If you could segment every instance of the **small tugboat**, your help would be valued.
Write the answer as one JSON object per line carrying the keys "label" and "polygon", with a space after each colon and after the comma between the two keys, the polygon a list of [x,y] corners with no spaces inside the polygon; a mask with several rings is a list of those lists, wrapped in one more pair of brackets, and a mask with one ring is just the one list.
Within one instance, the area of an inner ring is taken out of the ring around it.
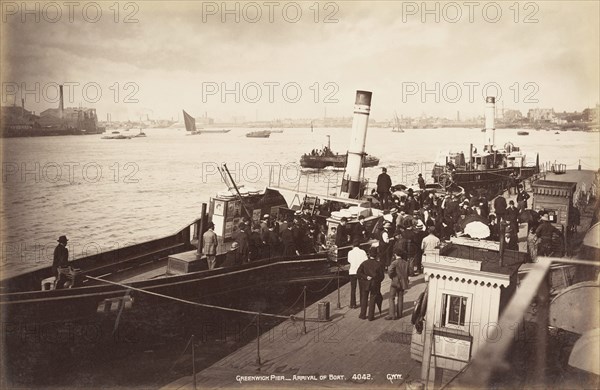
{"label": "small tugboat", "polygon": [[[347,163],[347,154],[337,154],[332,151],[330,147],[330,137],[328,134],[328,145],[321,150],[313,149],[310,154],[305,154],[301,157],[300,162],[302,168],[322,169],[327,167],[344,168]],[[373,167],[379,165],[380,159],[374,156],[366,155],[365,153],[362,165],[364,167]]]}
{"label": "small tugboat", "polygon": [[269,138],[271,134],[271,131],[267,130],[262,130],[260,131],[254,131],[246,134],[246,137],[251,138]]}
{"label": "small tugboat", "polygon": [[486,126],[484,130],[492,132],[492,137],[480,153],[471,143],[467,161],[463,152],[455,153],[449,152],[441,156],[434,166],[432,174],[435,182],[441,184],[444,188],[455,184],[462,187],[469,193],[483,195],[490,199],[501,193],[511,185],[516,178],[525,179],[540,171],[538,164],[532,165],[526,165],[526,157],[521,150],[510,142],[506,143],[501,150],[494,145],[495,137],[494,115],[495,111],[495,97],[486,97]]}
{"label": "small tugboat", "polygon": [[519,131],[518,130],[517,135],[524,136],[529,135],[529,132],[525,131]]}

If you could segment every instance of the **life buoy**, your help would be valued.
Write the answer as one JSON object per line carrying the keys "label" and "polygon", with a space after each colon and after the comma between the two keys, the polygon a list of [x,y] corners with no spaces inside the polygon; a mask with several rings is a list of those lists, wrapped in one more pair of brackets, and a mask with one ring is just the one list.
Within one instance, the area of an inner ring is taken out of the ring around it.
{"label": "life buoy", "polygon": [[443,173],[439,175],[438,179],[438,183],[445,189],[449,188],[453,183],[452,175],[448,173]]}

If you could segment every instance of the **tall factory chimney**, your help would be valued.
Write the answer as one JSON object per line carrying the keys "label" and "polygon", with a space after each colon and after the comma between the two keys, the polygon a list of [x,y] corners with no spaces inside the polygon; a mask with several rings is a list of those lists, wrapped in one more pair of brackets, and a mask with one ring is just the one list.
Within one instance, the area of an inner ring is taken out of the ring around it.
{"label": "tall factory chimney", "polygon": [[365,152],[365,145],[367,132],[367,128],[370,111],[372,92],[358,90],[356,93],[351,139],[348,151],[346,170],[346,176],[342,181],[342,191],[347,192],[350,198],[358,199],[362,195],[361,186],[362,182],[361,173]]}
{"label": "tall factory chimney", "polygon": [[488,139],[488,150],[491,151],[491,146],[495,146],[495,97],[488,96],[486,99],[485,120],[485,124],[486,136],[489,137],[488,131],[492,133],[491,143],[489,143],[489,138]]}
{"label": "tall factory chimney", "polygon": [[25,115],[25,110],[24,105],[25,99],[23,98],[21,98],[21,119],[24,119]]}
{"label": "tall factory chimney", "polygon": [[64,109],[63,90],[63,85],[59,85],[59,115],[60,119],[63,119],[64,117]]}

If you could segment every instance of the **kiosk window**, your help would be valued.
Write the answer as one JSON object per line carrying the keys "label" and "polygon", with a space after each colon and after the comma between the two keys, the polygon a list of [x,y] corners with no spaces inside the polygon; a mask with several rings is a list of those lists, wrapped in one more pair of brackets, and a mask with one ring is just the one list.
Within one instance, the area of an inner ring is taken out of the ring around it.
{"label": "kiosk window", "polygon": [[464,326],[466,321],[467,305],[468,298],[464,296],[448,294],[442,294],[443,299],[442,306],[442,326],[454,325],[455,326]]}

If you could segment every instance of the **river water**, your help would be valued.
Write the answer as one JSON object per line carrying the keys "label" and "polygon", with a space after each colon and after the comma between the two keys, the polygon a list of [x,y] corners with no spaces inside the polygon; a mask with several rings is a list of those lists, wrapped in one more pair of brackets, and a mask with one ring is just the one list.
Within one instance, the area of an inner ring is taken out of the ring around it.
{"label": "river water", "polygon": [[[318,174],[301,172],[298,162],[302,154],[327,144],[327,135],[331,135],[331,148],[336,152],[346,152],[351,130],[340,128],[314,129],[286,129],[265,139],[244,137],[250,129],[236,128],[225,134],[205,134],[189,137],[183,129],[144,129],[148,137],[125,140],[105,140],[99,135],[3,139],[2,203],[2,278],[51,264],[53,250],[59,235],[68,235],[70,254],[73,258],[172,234],[199,217],[202,202],[227,188],[216,168],[225,162],[237,183],[245,188],[263,189],[271,180],[283,187],[309,189],[315,192],[336,193],[343,172],[325,171]],[[433,162],[442,150],[463,151],[468,155],[469,142],[481,149],[486,135],[477,129],[409,129],[402,133],[392,133],[391,129],[373,128],[368,131],[366,150],[381,159],[380,167],[385,165],[394,183],[412,184],[420,171],[429,181]],[[529,130],[529,136],[517,136],[517,129],[496,130],[496,145],[512,142],[526,152],[530,163],[534,163],[537,152],[541,163],[548,161],[563,163],[569,168],[576,168],[580,160],[583,169],[599,169],[599,133],[541,131]],[[377,167],[365,169],[365,176],[373,183],[381,169]]]}

